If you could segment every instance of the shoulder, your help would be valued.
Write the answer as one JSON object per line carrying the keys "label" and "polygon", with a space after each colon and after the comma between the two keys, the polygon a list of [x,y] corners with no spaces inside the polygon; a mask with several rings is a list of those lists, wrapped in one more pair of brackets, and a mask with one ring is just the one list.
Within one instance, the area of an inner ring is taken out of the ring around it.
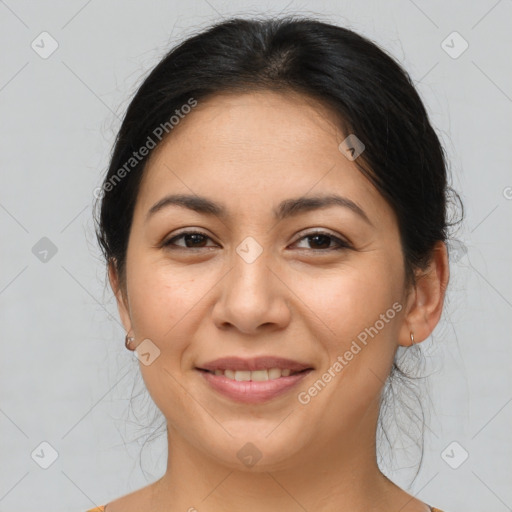
{"label": "shoulder", "polygon": [[108,502],[105,504],[86,511],[87,512],[138,512],[151,509],[151,504],[158,481],[151,484]]}

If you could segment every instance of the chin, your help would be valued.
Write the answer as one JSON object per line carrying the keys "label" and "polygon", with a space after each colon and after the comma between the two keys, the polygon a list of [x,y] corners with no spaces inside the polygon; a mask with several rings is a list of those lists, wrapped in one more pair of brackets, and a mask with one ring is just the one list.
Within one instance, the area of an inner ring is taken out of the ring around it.
{"label": "chin", "polygon": [[302,448],[299,438],[299,432],[293,433],[288,429],[284,429],[279,433],[279,423],[273,422],[269,428],[264,428],[260,426],[250,425],[245,422],[240,422],[238,431],[227,429],[234,437],[226,436],[216,444],[214,439],[208,438],[208,444],[203,444],[203,449],[217,462],[232,470],[256,473],[269,472],[289,469],[296,466],[298,456]]}

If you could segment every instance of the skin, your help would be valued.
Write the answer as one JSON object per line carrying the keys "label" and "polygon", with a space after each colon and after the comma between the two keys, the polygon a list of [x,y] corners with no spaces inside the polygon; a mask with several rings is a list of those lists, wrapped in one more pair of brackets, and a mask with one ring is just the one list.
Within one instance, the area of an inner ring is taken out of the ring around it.
{"label": "skin", "polygon": [[[155,511],[244,512],[293,511],[377,511],[425,512],[429,508],[387,479],[378,469],[375,453],[375,437],[380,395],[398,346],[410,346],[412,330],[416,343],[426,340],[439,321],[449,277],[447,249],[441,241],[436,245],[430,265],[411,290],[406,288],[397,220],[388,203],[337,146],[346,138],[328,109],[305,97],[270,92],[218,95],[198,104],[151,154],[139,191],[127,250],[126,282],[122,282],[112,264],[109,275],[125,330],[140,343],[148,337],[161,353],[150,365],[140,364],[140,370],[151,397],[168,420],[168,469],[159,481],[108,504],[107,512]],[[212,390],[194,367],[225,355],[248,357],[271,354],[309,363],[315,369],[291,392],[260,405],[237,404]],[[350,346],[357,335],[373,324],[397,302],[403,307],[306,406],[298,402],[297,393],[308,389]],[[366,212],[372,226],[349,209],[336,206],[314,210],[276,222],[271,210],[284,199],[335,192],[351,199]],[[146,220],[147,211],[169,193],[196,194],[223,204],[230,214],[225,220],[172,205]],[[247,263],[235,250],[248,235],[254,238],[264,251],[253,263]],[[263,456],[253,467],[244,466],[236,452],[250,441]],[[334,251],[336,240],[304,238],[320,229],[351,244],[349,248]],[[189,237],[175,239],[173,249],[161,245],[181,233],[184,227],[207,235],[196,241]]]}

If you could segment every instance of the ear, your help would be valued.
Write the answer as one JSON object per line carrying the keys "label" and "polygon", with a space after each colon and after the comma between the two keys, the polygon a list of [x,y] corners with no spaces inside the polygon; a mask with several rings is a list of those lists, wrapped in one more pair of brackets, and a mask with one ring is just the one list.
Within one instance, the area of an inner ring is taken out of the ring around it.
{"label": "ear", "polygon": [[417,278],[417,282],[410,294],[404,321],[399,334],[398,344],[402,346],[412,346],[411,335],[411,330],[414,337],[414,345],[428,338],[438,323],[442,313],[445,294],[449,279],[449,264],[447,248],[444,242],[438,241],[434,247],[429,267]]}
{"label": "ear", "polygon": [[110,260],[108,267],[108,274],[111,287],[115,296],[120,317],[126,332],[129,333],[132,328],[128,300],[119,281],[119,277],[115,262],[115,260]]}

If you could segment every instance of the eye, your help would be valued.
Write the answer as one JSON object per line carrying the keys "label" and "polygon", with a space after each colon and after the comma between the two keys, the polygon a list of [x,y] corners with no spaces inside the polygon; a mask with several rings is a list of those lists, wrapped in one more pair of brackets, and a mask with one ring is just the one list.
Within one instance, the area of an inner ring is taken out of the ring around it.
{"label": "eye", "polygon": [[[206,240],[211,238],[202,232],[194,231],[186,231],[168,240],[162,244],[165,247],[174,248],[171,246],[175,246],[181,248],[202,248],[206,246],[204,244]],[[175,244],[176,240],[185,239],[185,246]],[[190,246],[186,246],[187,242],[189,242],[193,245]]]}
{"label": "eye", "polygon": [[[340,250],[352,248],[349,243],[335,236],[328,232],[322,231],[317,231],[308,234],[299,239],[295,244],[304,240],[309,240],[309,245],[313,244],[322,247],[308,247],[315,251]],[[206,244],[208,239],[212,239],[204,233],[197,231],[186,231],[164,242],[161,246],[171,248],[181,248],[185,249],[192,248],[207,248]],[[185,246],[175,243],[182,238],[185,242]],[[331,246],[332,242],[334,242],[334,246]]]}
{"label": "eye", "polygon": [[[321,251],[325,252],[328,250],[340,250],[352,248],[349,243],[335,236],[328,232],[322,231],[317,231],[308,234],[299,239],[298,242],[309,239],[310,246],[312,240],[314,245],[319,245],[324,247],[311,248],[316,251]],[[335,244],[335,247],[330,246],[330,245],[333,240]]]}

